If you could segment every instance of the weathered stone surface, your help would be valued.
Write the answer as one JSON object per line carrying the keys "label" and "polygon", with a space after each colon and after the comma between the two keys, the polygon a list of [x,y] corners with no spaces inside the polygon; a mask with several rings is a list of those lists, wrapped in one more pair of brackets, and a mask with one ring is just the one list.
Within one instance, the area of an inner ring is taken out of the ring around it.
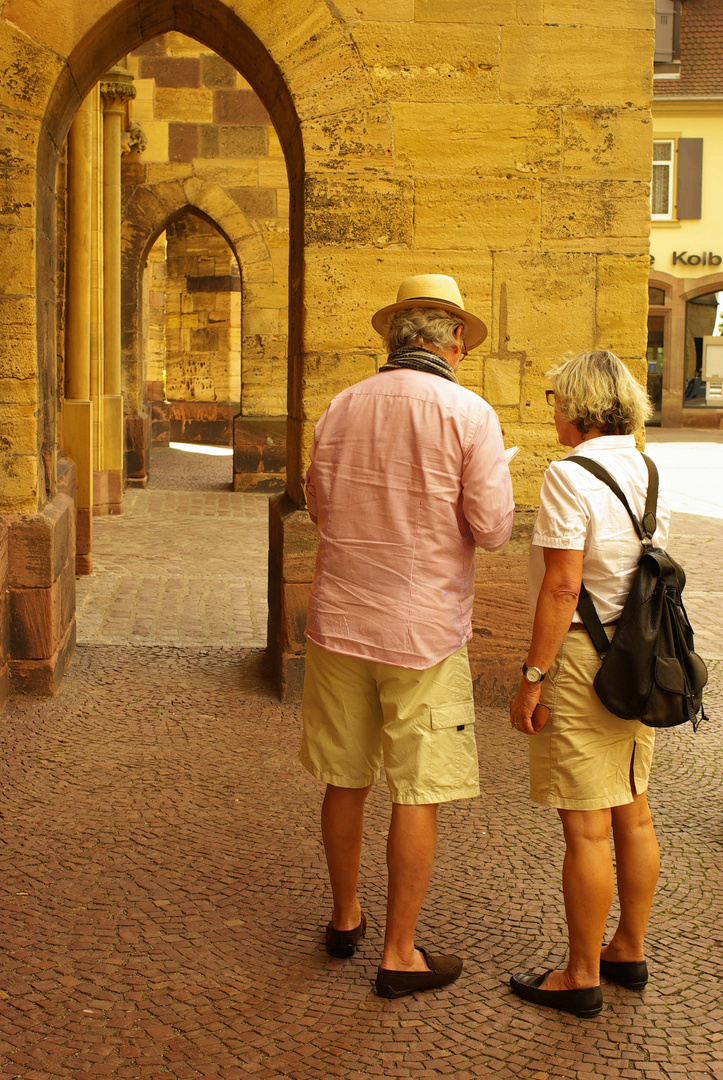
{"label": "weathered stone surface", "polygon": [[347,177],[343,180],[328,176],[308,177],[306,183],[306,202],[308,213],[306,228],[306,241],[311,244],[345,247],[361,244],[384,248],[394,245],[411,246],[413,225],[413,187],[410,181],[383,175]]}
{"label": "weathered stone surface", "polygon": [[350,349],[348,353],[314,353],[306,354],[303,359],[303,398],[304,416],[310,419],[317,419],[335,395],[348,386],[376,373],[378,368],[377,357],[372,354],[355,352]]}
{"label": "weathered stone surface", "polygon": [[485,372],[484,393],[485,398],[493,407],[518,405],[520,401],[521,361],[494,360],[487,363]]}
{"label": "weathered stone surface", "polygon": [[587,348],[594,342],[594,322],[596,275],[595,256],[582,254],[550,253],[527,255],[502,252],[494,256],[495,308],[499,305],[500,290],[503,284],[507,287],[507,324],[510,349],[526,351],[532,357],[557,357],[567,350]]}
{"label": "weathered stone surface", "polygon": [[5,113],[42,117],[51,90],[62,69],[62,59],[57,53],[46,48],[33,39],[37,32],[37,23],[27,29],[27,33],[23,33],[12,25],[12,17],[6,8],[3,12],[3,19],[0,23],[0,109]]}
{"label": "weathered stone surface", "polygon": [[29,168],[12,170],[12,176],[4,175],[0,165],[0,221],[4,224],[18,226],[24,228],[31,228],[35,222],[35,215],[36,177],[34,171]]}
{"label": "weathered stone surface", "polygon": [[14,658],[9,662],[11,686],[14,692],[19,693],[46,696],[55,694],[59,687],[65,672],[75,650],[76,640],[76,623],[74,617],[53,654],[48,659],[32,659]]}
{"label": "weathered stone surface", "polygon": [[[34,378],[24,379],[18,378],[0,379],[0,405],[10,405],[27,406],[36,404],[38,395],[38,384]],[[13,357],[9,357],[10,362],[7,366],[12,367],[12,361]],[[21,342],[22,347],[28,342]]]}
{"label": "weathered stone surface", "polygon": [[337,171],[345,162],[351,168],[390,161],[394,143],[392,126],[388,106],[384,106],[365,110],[348,110],[338,115],[326,116],[308,121],[305,126],[307,145],[306,161],[309,166],[314,171],[320,167]]}
{"label": "weathered stone surface", "polygon": [[307,340],[321,351],[333,351],[339,341],[339,327],[343,327],[343,336],[351,347],[372,350],[379,358],[385,354],[382,340],[371,326],[371,317],[378,308],[395,301],[399,284],[408,275],[433,272],[444,272],[456,278],[468,308],[484,320],[489,310],[492,279],[492,260],[489,252],[462,252],[432,249],[411,252],[402,250],[377,251],[366,249],[351,251],[337,250],[332,254],[319,247],[309,247],[305,253],[305,323]]}
{"label": "weathered stone surface", "polygon": [[59,639],[61,623],[61,587],[58,579],[50,588],[9,588],[9,597],[11,645],[11,654],[14,659],[49,659],[55,651]]}
{"label": "weathered stone surface", "polygon": [[604,348],[609,348],[622,358],[641,358],[645,353],[647,339],[648,287],[649,256],[601,255],[598,260],[596,316],[596,346]]}
{"label": "weathered stone surface", "polygon": [[4,254],[0,264],[0,295],[34,294],[35,288],[35,234],[33,228],[0,225],[0,248]]}
{"label": "weathered stone surface", "polygon": [[545,180],[542,185],[542,239],[545,246],[555,250],[614,251],[619,250],[630,251],[632,245],[639,251],[646,247],[650,228],[645,209],[649,204],[649,183],[638,181],[609,181]]}
{"label": "weathered stone surface", "polygon": [[471,4],[466,0],[415,0],[414,21],[437,23],[459,23],[470,25],[483,23],[497,25],[516,20],[515,6],[510,4],[508,0],[485,0],[481,3]]}
{"label": "weathered stone surface", "polygon": [[357,107],[366,108],[377,105],[377,99],[370,85],[368,73],[359,64],[359,54],[355,44],[344,41],[324,53],[320,51],[318,57],[299,64],[296,55],[283,67],[294,86],[295,105],[302,124],[308,120],[329,115],[337,115],[347,107],[352,100]]}
{"label": "weathered stone surface", "polygon": [[44,483],[44,479],[41,475],[41,466],[36,453],[25,455],[5,453],[0,461],[0,512],[11,514],[33,514],[37,509],[39,492]]}
{"label": "weathered stone surface", "polygon": [[359,23],[353,30],[355,43],[368,70],[371,83],[378,100],[428,102],[456,102],[497,100],[497,66],[499,62],[499,26],[457,26],[440,22],[432,35],[426,23],[376,23]]}
{"label": "weathered stone surface", "polygon": [[0,403],[0,445],[12,448],[14,453],[25,455],[33,454],[37,448],[36,435],[36,412],[35,403],[31,401],[22,403]]}
{"label": "weathered stone surface", "polygon": [[544,8],[545,20],[548,24],[594,27],[604,27],[618,29],[640,29],[650,31],[654,30],[654,9],[652,5],[633,0],[608,0],[603,4],[591,5],[583,0],[545,0]]}
{"label": "weathered stone surface", "polygon": [[75,537],[74,517],[76,512],[72,499],[65,495],[59,494],[47,502],[40,513],[25,515],[10,515],[5,519],[8,529],[9,586],[19,589],[49,589],[60,575],[69,557],[71,550],[74,557]]}
{"label": "weathered stone surface", "polygon": [[[394,120],[395,144],[398,160],[420,176],[444,174],[459,179],[519,176],[559,176],[562,158],[561,116],[558,109],[523,105],[458,103],[452,111],[446,104],[432,103],[424,106],[395,102],[391,107]],[[445,147],[445,153],[432,153],[430,148],[441,142]]]}
{"label": "weathered stone surface", "polygon": [[589,27],[551,26],[535,27],[503,26],[501,33],[500,94],[503,100],[512,103],[579,105],[608,105],[644,108],[650,105],[652,73],[650,61],[651,34],[646,30],[595,29]]}
{"label": "weathered stone surface", "polygon": [[256,156],[265,156],[267,148],[267,136],[265,127],[232,127],[221,129],[220,136],[220,156],[230,158],[248,158]]}
{"label": "weathered stone surface", "polygon": [[208,123],[213,122],[213,92],[207,89],[169,88],[161,88],[157,87],[155,97],[155,113],[158,120],[177,120],[181,119],[185,122]]}
{"label": "weathered stone surface", "polygon": [[[536,508],[539,504],[539,493],[544,473],[552,459],[559,459],[568,451],[559,444],[554,426],[550,421],[545,427],[505,421],[503,425],[504,438],[506,446],[518,445],[520,449],[510,466],[512,477],[515,502],[518,509],[525,510]],[[553,365],[548,362],[543,367],[548,368]]]}
{"label": "weathered stone surface", "polygon": [[196,158],[193,163],[194,173],[200,180],[213,182],[223,187],[242,186],[258,186],[259,165],[256,159],[241,160],[216,158],[217,159]]}
{"label": "weathered stone surface", "polygon": [[652,122],[647,110],[622,110],[603,106],[595,108],[568,108],[564,109],[563,171],[566,176],[595,179],[612,179],[637,180],[648,183],[651,174]]}
{"label": "weathered stone surface", "polygon": [[335,8],[345,20],[355,22],[359,20],[372,21],[391,21],[410,22],[416,17],[415,10],[418,6],[418,0],[335,0]]}
{"label": "weathered stone surface", "polygon": [[534,180],[474,179],[462,181],[451,177],[419,180],[415,186],[414,215],[415,242],[422,248],[442,250],[445,246],[455,250],[495,250],[536,249],[540,248],[541,212],[540,183]]}

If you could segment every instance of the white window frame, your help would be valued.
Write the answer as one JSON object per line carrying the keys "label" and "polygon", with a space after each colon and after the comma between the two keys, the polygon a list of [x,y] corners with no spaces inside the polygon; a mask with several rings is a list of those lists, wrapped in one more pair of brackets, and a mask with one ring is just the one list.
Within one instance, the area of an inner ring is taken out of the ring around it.
{"label": "white window frame", "polygon": [[[653,169],[667,167],[669,172],[668,193],[668,206],[665,213],[652,213],[652,175],[651,178],[651,221],[668,221],[673,220],[676,145],[676,140],[671,138],[655,138],[653,149]],[[655,147],[661,144],[666,144],[670,146],[670,159],[657,161],[655,154]]]}

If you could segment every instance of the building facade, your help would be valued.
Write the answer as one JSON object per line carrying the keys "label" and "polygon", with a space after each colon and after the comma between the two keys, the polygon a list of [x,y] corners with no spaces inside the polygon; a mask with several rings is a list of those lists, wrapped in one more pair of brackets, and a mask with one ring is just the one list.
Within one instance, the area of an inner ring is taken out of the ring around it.
{"label": "building facade", "polygon": [[[66,0],[38,11],[36,0],[5,0],[0,15],[0,104],[3,114],[0,239],[0,687],[53,692],[74,648],[76,540],[101,504],[119,512],[130,470],[142,482],[146,384],[143,360],[143,266],[164,228],[190,254],[175,224],[190,212],[222,232],[234,253],[244,301],[284,313],[285,492],[270,502],[269,652],[280,689],[293,693],[303,672],[303,625],[316,542],[304,505],[303,476],[315,421],[336,391],[376,371],[384,358],[369,319],[408,274],[436,271],[455,275],[469,304],[490,326],[489,338],[462,366],[462,379],[498,410],[507,444],[521,447],[512,470],[518,506],[533,508],[544,469],[559,449],[544,395],[548,366],[567,350],[610,347],[645,381],[655,0],[618,0],[609,6],[581,0],[335,0]],[[153,123],[178,123],[168,160],[146,165],[130,121],[134,62],[139,80],[166,78],[164,64],[149,64],[157,39],[183,34],[231,66],[258,99],[274,131],[276,161],[268,161],[269,186],[289,193],[284,211],[285,283],[278,282],[277,236],[246,203],[250,171],[204,157],[223,118],[207,111],[217,88],[201,83],[156,93]],[[496,561],[483,559],[484,586],[475,609],[474,676],[505,691],[516,677],[528,631],[525,590],[526,542],[522,536]],[[206,375],[180,366],[178,393],[204,394]],[[139,181],[123,207],[123,149],[134,155]],[[174,90],[196,114],[170,118]],[[179,319],[200,354],[211,339]],[[279,386],[263,379],[254,394],[279,397]],[[266,314],[256,321],[270,334],[279,321]],[[275,346],[260,340],[259,361]],[[122,281],[138,283],[123,296]]]}
{"label": "building facade", "polygon": [[648,388],[656,409],[654,422],[665,427],[719,428],[723,422],[723,206],[720,199],[720,176],[723,160],[723,0],[658,0],[654,86],[654,143],[651,197],[651,265],[649,285]]}

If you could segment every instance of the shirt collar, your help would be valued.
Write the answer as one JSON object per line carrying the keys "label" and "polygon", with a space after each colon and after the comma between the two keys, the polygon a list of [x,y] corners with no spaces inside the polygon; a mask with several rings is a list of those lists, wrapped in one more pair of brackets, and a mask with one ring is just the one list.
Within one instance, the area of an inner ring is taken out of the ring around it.
{"label": "shirt collar", "polygon": [[580,454],[582,456],[626,449],[635,449],[635,437],[632,433],[628,435],[604,435],[582,443],[570,450],[564,457],[568,458]]}

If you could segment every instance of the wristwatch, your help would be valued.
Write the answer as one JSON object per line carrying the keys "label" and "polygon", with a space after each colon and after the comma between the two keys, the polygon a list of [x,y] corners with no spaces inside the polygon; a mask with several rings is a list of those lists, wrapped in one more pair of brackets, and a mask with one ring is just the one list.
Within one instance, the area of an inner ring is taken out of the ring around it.
{"label": "wristwatch", "polygon": [[536,684],[541,682],[545,678],[547,673],[542,671],[537,667],[528,665],[523,662],[522,669],[523,677],[531,684]]}

